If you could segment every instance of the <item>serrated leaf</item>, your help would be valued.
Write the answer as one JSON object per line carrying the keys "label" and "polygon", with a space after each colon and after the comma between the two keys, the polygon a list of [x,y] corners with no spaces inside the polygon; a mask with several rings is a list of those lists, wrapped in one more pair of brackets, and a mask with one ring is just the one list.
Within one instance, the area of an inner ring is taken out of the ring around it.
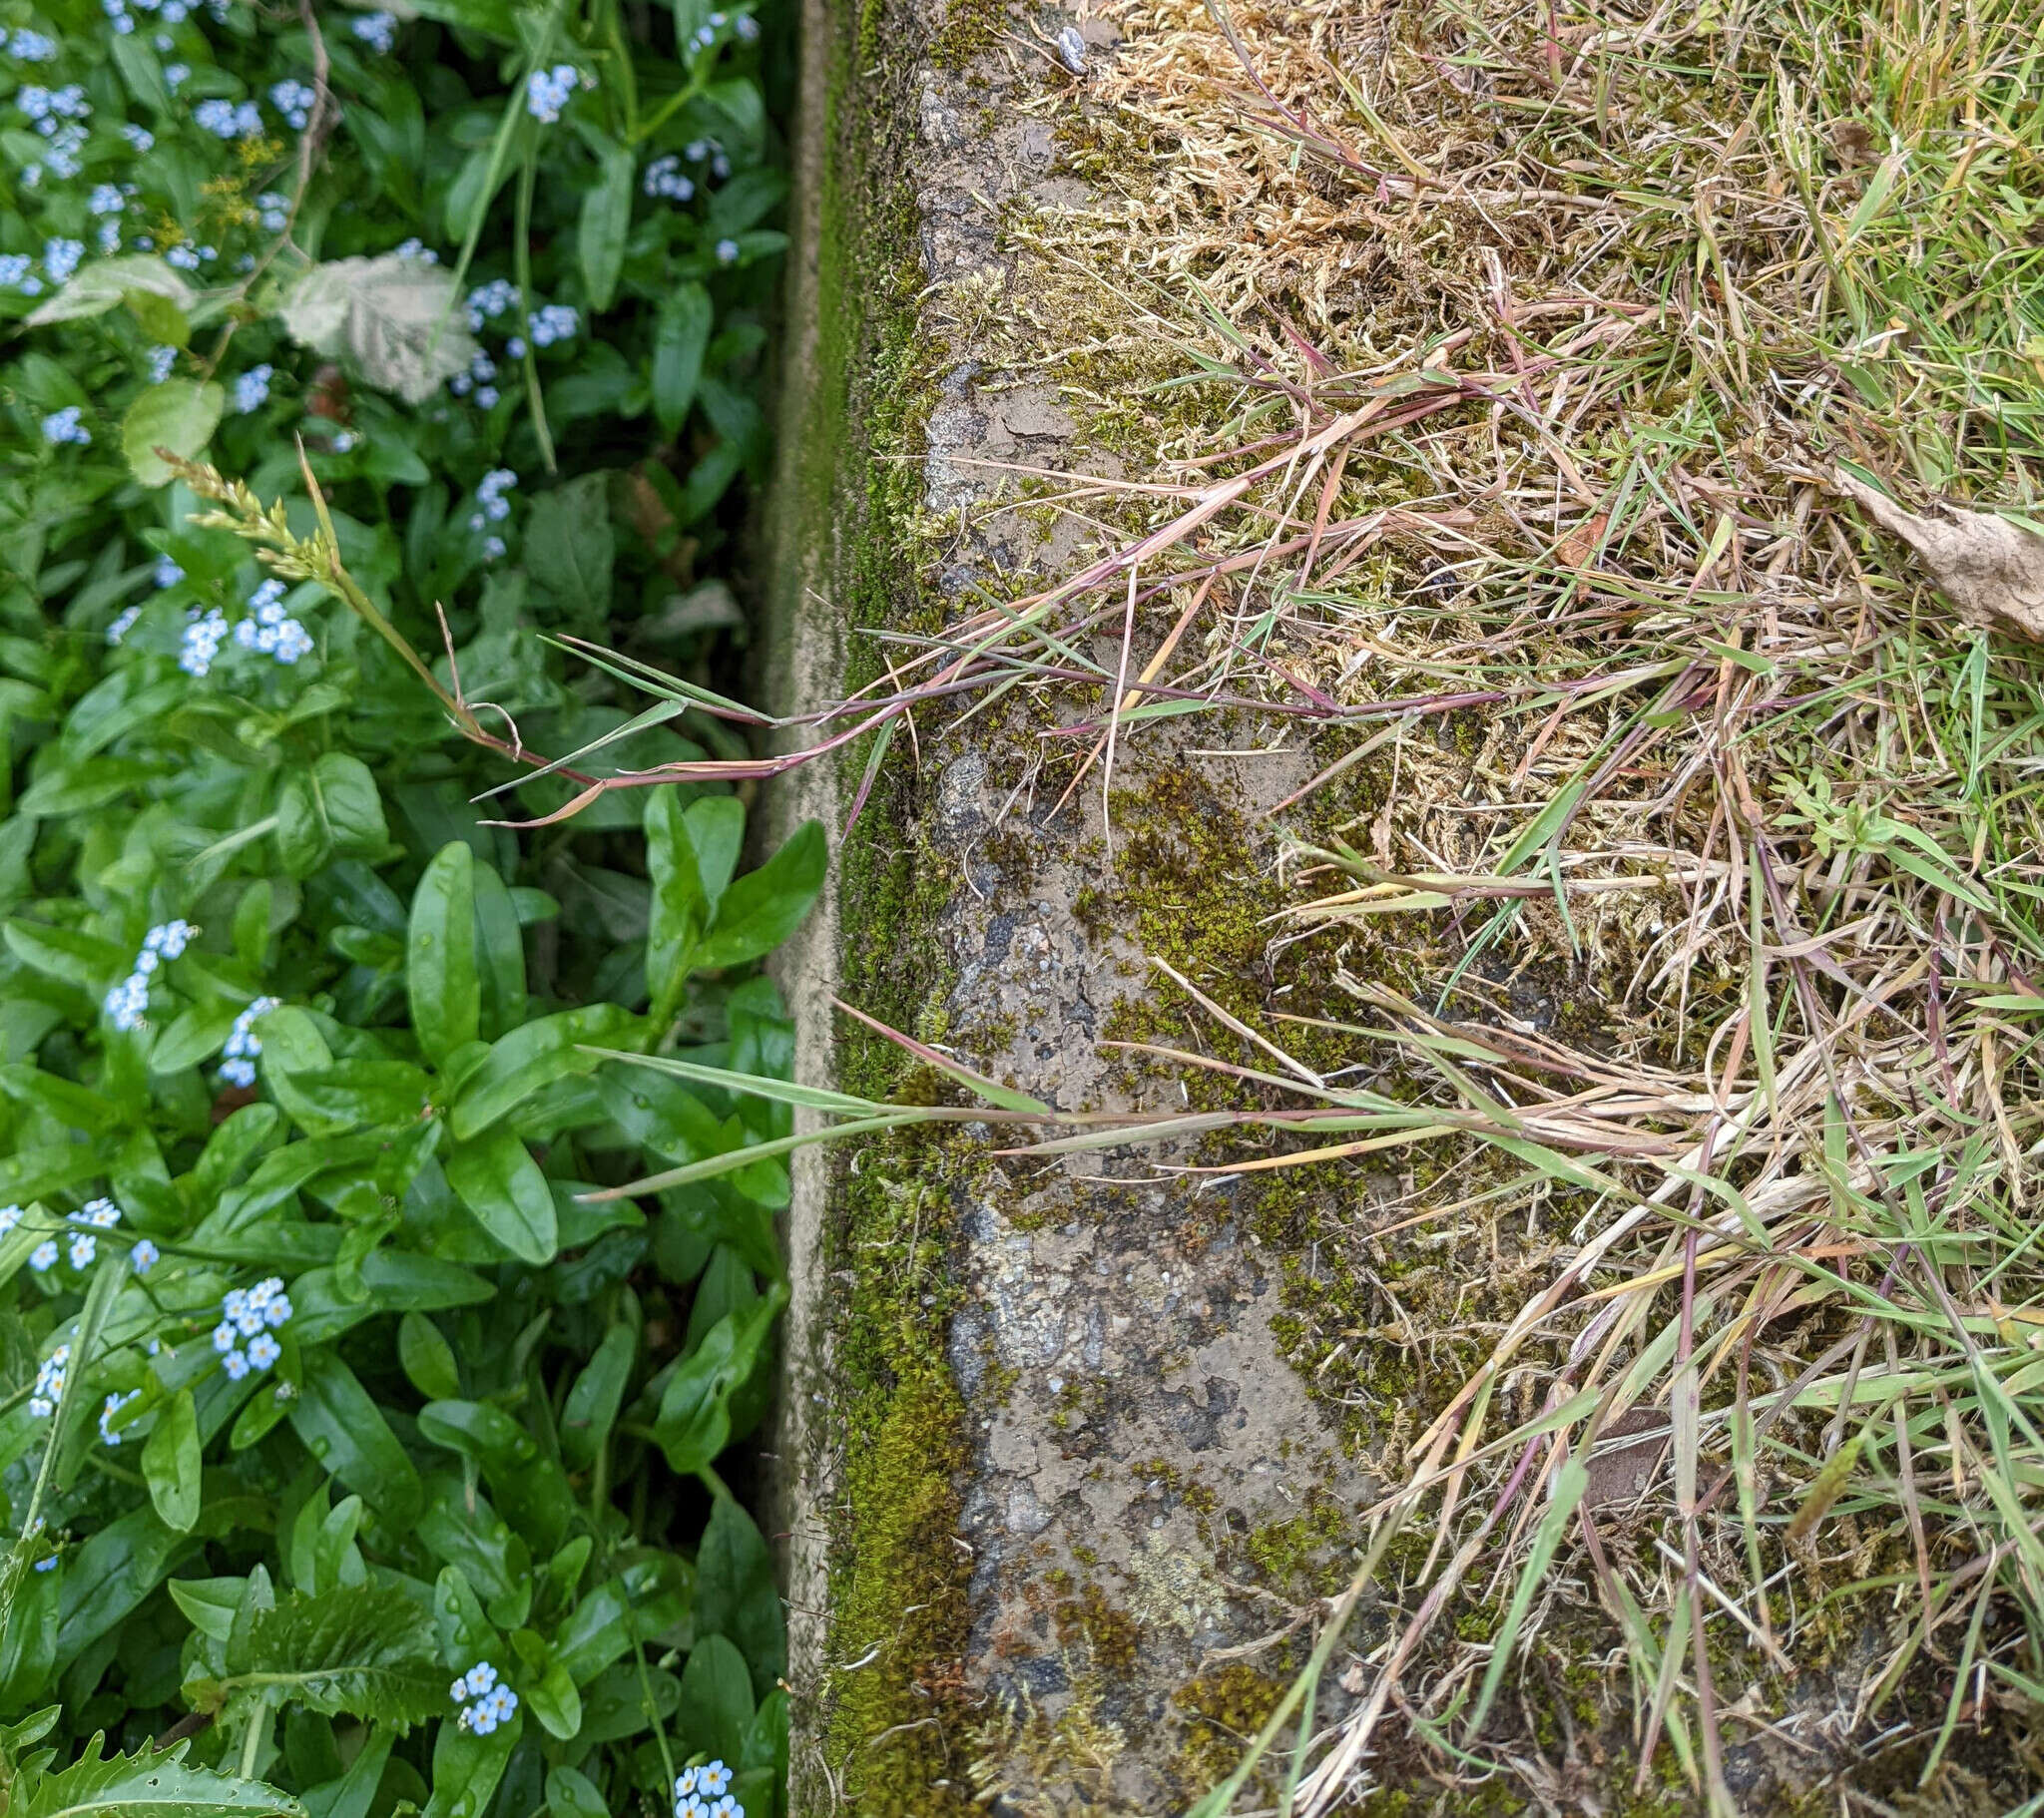
{"label": "serrated leaf", "polygon": [[299,278],[277,312],[291,338],[326,355],[350,360],[367,382],[416,405],[428,400],[449,377],[468,368],[476,347],[458,312],[449,314],[455,302],[454,275],[443,267],[391,254],[374,257],[353,257],[317,264]]}
{"label": "serrated leaf", "polygon": [[185,1764],[189,1740],[161,1754],[146,1749],[135,1756],[103,1756],[104,1735],[96,1733],[79,1759],[62,1771],[34,1776],[24,1772],[11,1791],[7,1818],[301,1818],[302,1809],[293,1798],[262,1782],[220,1774]]}
{"label": "serrated leaf", "polygon": [[446,1713],[446,1676],[437,1659],[432,1619],[401,1589],[373,1584],[336,1587],[315,1596],[295,1592],[239,1626],[229,1645],[224,1675],[187,1681],[184,1693],[194,1709],[217,1714],[236,1701],[266,1693],[322,1715],[350,1714],[373,1721],[404,1725]]}

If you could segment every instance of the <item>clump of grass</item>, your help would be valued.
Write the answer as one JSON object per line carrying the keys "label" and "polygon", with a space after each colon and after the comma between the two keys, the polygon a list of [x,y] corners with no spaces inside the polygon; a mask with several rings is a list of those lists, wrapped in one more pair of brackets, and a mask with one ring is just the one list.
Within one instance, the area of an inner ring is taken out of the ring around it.
{"label": "clump of grass", "polygon": [[[1295,1096],[1294,1142],[1232,1167],[1286,1166],[1415,1143],[1488,1146],[1517,1160],[1576,1246],[1409,1452],[1408,1476],[1375,1510],[1370,1565],[1424,1506],[1436,1535],[1411,1614],[1370,1661],[1359,1708],[1316,1737],[1313,1692],[1346,1608],[1251,1762],[1294,1725],[1297,1751],[1279,1810],[1318,1813],[1367,1785],[1372,1739],[1392,1719],[1465,1761],[1542,1615],[1558,1559],[1593,1588],[1633,1670],[1639,1787],[1664,1741],[1713,1808],[1731,1811],[1714,1647],[1744,1650],[1760,1673],[1809,1657],[1841,1600],[1886,1607],[1856,1713],[1863,1734],[1906,1683],[1934,1684],[1939,1707],[1914,1739],[1927,1785],[1964,1721],[2033,1699],[2044,1682],[2044,1560],[2033,1490],[2044,1473],[2044,1283],[2037,1257],[2040,682],[2034,650],[1966,630],[1831,485],[1837,466],[2035,521],[2044,403],[2044,133],[2034,21],[2022,5],[1882,7],[1524,8],[1467,1],[1351,15],[1149,3],[1112,8],[1132,43],[1096,93],[1119,112],[1094,138],[1144,141],[1161,175],[1080,222],[1115,282],[1198,283],[1232,349],[1198,351],[1198,376],[1234,384],[1241,407],[1197,470],[1151,490],[1163,521],[1066,584],[1125,645],[1105,712],[1067,727],[1096,743],[1221,696],[1323,723],[1377,715],[1389,728],[1343,758],[1396,766],[1383,812],[1296,857],[1315,893],[1289,926],[1422,916],[1459,934],[1462,958],[1425,1005],[1354,979],[1358,1055],[1394,1054],[1432,1090],[1395,1102],[1327,1086],[1263,1029],[1257,1091]],[[1496,973],[1561,958],[1601,1000],[1595,1051],[1516,1018]],[[1487,1641],[1446,1648],[1436,1632],[1459,1588],[1488,1578],[1506,1614]],[[1414,722],[1468,704],[1489,715],[1476,761],[1449,763]],[[1645,1447],[1668,1459],[1640,1501],[1614,1512],[1599,1472]],[[1196,587],[1211,616],[1189,636],[1180,621]],[[1505,1375],[1538,1411],[1502,1414]],[[1045,595],[1007,621],[1036,636]],[[1851,1560],[1821,1553],[1848,1520]],[[1202,1810],[1225,1811],[1252,1764]]]}

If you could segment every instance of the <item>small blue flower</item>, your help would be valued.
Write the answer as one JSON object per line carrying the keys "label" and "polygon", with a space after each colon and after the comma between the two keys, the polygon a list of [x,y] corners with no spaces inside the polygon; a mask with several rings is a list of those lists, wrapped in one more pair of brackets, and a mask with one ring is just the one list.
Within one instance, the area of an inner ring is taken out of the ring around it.
{"label": "small blue flower", "polygon": [[127,204],[120,186],[111,183],[102,183],[94,188],[88,199],[88,211],[95,216],[117,215],[123,212]]}
{"label": "small blue flower", "polygon": [[644,195],[686,203],[694,198],[696,187],[693,181],[681,173],[679,155],[669,154],[650,162],[642,180]]}
{"label": "small blue flower", "polygon": [[735,263],[740,255],[740,247],[736,240],[728,237],[718,240],[715,249],[715,255],[720,263],[728,265]]}
{"label": "small blue flower", "polygon": [[556,123],[582,80],[574,65],[563,63],[548,71],[535,70],[527,80],[527,113],[544,124]]}
{"label": "small blue flower", "polygon": [[[177,357],[177,348],[168,344],[160,344],[150,348],[146,354],[147,368],[151,384],[160,384],[168,379],[174,369]],[[159,580],[158,586],[167,586],[173,584]],[[178,570],[178,578],[182,579],[182,570]]]}
{"label": "small blue flower", "polygon": [[250,1361],[246,1354],[238,1349],[231,1349],[223,1357],[223,1369],[230,1379],[237,1382],[245,1378],[250,1372]]}
{"label": "small blue flower", "polygon": [[56,1264],[59,1254],[59,1246],[54,1238],[47,1238],[37,1245],[29,1257],[30,1268],[39,1273],[46,1272]]}
{"label": "small blue flower", "polygon": [[316,92],[309,86],[294,79],[285,79],[272,85],[268,93],[271,104],[293,130],[304,131],[317,100]]}
{"label": "small blue flower", "polygon": [[235,382],[233,395],[235,409],[241,414],[252,414],[267,401],[273,369],[269,363],[261,363],[239,375]]}
{"label": "small blue flower", "polygon": [[388,55],[393,48],[397,30],[397,21],[391,13],[379,10],[357,17],[352,24],[353,34],[378,54]]}
{"label": "small blue flower", "polygon": [[137,1240],[131,1248],[130,1257],[132,1265],[136,1273],[146,1273],[159,1260],[161,1252],[151,1239],[145,1237]]}
{"label": "small blue flower", "polygon": [[121,223],[116,220],[102,220],[99,225],[96,237],[101,255],[110,256],[121,250]]}
{"label": "small blue flower", "polygon": [[0,288],[14,289],[29,295],[39,294],[43,288],[41,279],[33,271],[34,260],[31,255],[23,253],[0,254]]}
{"label": "small blue flower", "polygon": [[264,1370],[274,1363],[280,1355],[280,1345],[266,1331],[255,1337],[248,1346],[248,1355],[251,1365],[257,1370]]}
{"label": "small blue flower", "polygon": [[[57,1401],[61,1398],[66,1380],[70,1351],[69,1345],[60,1343],[40,1365],[29,1403],[30,1414],[38,1418],[47,1418],[54,1413]],[[52,1239],[43,1246],[52,1252],[49,1262],[37,1263],[31,1257],[31,1266],[42,1270],[54,1264],[55,1243]]]}
{"label": "small blue flower", "polygon": [[47,239],[44,249],[44,268],[51,280],[60,284],[66,282],[75,271],[84,257],[85,249],[83,241],[59,236]]}
{"label": "small blue flower", "polygon": [[465,303],[471,332],[481,332],[486,322],[515,307],[520,300],[519,289],[507,279],[497,278],[470,291]]}
{"label": "small blue flower", "polygon": [[140,617],[142,610],[140,605],[125,608],[107,627],[105,638],[109,647],[118,647]]}
{"label": "small blue flower", "polygon": [[55,445],[71,444],[81,446],[89,445],[92,440],[91,433],[80,423],[81,407],[73,405],[51,413],[42,418],[41,429],[45,442]]}
{"label": "small blue flower", "polygon": [[138,154],[146,154],[153,149],[155,142],[154,135],[147,129],[137,124],[129,123],[123,125],[120,130],[122,135]]}
{"label": "small blue flower", "polygon": [[190,66],[181,62],[166,65],[163,72],[166,84],[174,96],[191,75]]}
{"label": "small blue flower", "polygon": [[189,612],[179,666],[197,680],[207,676],[222,643],[228,635],[229,627],[225,616],[216,607],[202,615],[196,607]]}
{"label": "small blue flower", "polygon": [[25,63],[53,62],[59,54],[59,46],[53,38],[27,28],[22,28],[14,31],[5,43],[8,54]]}
{"label": "small blue flower", "polygon": [[154,583],[160,589],[169,589],[185,579],[185,572],[170,555],[161,555],[152,572]]}
{"label": "small blue flower", "polygon": [[541,308],[531,319],[531,336],[535,345],[543,347],[573,338],[580,328],[579,313],[570,305],[550,304]]}

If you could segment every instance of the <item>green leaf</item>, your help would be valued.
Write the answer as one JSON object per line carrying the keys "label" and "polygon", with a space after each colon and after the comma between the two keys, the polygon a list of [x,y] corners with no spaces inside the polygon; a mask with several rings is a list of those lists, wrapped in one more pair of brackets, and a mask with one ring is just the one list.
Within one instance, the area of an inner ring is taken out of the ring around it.
{"label": "green leaf", "polygon": [[652,888],[645,971],[657,1029],[671,1021],[690,972],[693,955],[710,922],[714,906],[706,890],[693,831],[679,791],[671,786],[654,789],[646,806],[644,826]]}
{"label": "green leaf", "polygon": [[453,1722],[441,1722],[436,1733],[432,1764],[432,1792],[422,1818],[480,1818],[487,1810],[523,1731],[522,1709],[488,1735],[479,1736]]}
{"label": "green leaf", "polygon": [[315,1459],[344,1485],[362,1496],[392,1527],[400,1530],[416,1518],[423,1498],[418,1474],[377,1407],[346,1364],[327,1350],[315,1350],[304,1356],[302,1393],[290,1405],[290,1425]]}
{"label": "green leaf", "polygon": [[770,1691],[785,1666],[784,1619],[770,1555],[752,1517],[732,1497],[719,1495],[698,1552],[696,1621],[698,1634],[721,1634],[729,1638],[752,1665],[755,1691],[764,1696]]}
{"label": "green leaf", "polygon": [[715,307],[705,286],[694,281],[680,285],[662,303],[655,331],[652,390],[655,414],[664,433],[672,437],[680,430],[689,413],[700,380],[704,356],[715,322]]}
{"label": "green leaf", "polygon": [[574,1513],[574,1499],[566,1477],[558,1465],[542,1454],[535,1439],[507,1413],[491,1404],[460,1400],[431,1402],[417,1415],[420,1437],[479,1463],[507,1520],[543,1555],[558,1546]]}
{"label": "green leaf", "polygon": [[586,1469],[593,1464],[615,1423],[638,1351],[638,1334],[633,1327],[621,1323],[612,1325],[569,1392],[560,1419],[560,1442],[564,1460],[572,1470]]}
{"label": "green leaf", "polygon": [[460,1377],[452,1348],[437,1326],[422,1313],[408,1312],[401,1318],[398,1333],[399,1360],[406,1374],[418,1391],[430,1400],[454,1399],[460,1395]]}
{"label": "green leaf", "polygon": [[103,1756],[104,1734],[96,1732],[77,1761],[57,1773],[38,1773],[24,1766],[9,1793],[8,1818],[302,1818],[303,1809],[293,1798],[259,1781],[224,1775],[185,1764],[189,1739],[161,1753],[147,1746],[132,1757],[121,1754]]}
{"label": "green leaf", "polygon": [[245,1587],[244,1579],[223,1577],[211,1579],[171,1580],[165,1585],[175,1603],[199,1632],[213,1639],[226,1642],[232,1630],[235,1612]]}
{"label": "green leaf", "polygon": [[573,1679],[561,1665],[555,1663],[550,1665],[537,1681],[528,1681],[525,1697],[543,1728],[558,1739],[571,1740],[578,1734],[582,1719],[582,1703]]}
{"label": "green leaf", "polygon": [[557,1767],[548,1772],[545,1787],[548,1810],[552,1818],[611,1818],[608,1809],[598,1788],[588,1777],[572,1767]]}
{"label": "green leaf", "polygon": [[827,849],[820,821],[805,822],[764,865],[735,881],[723,895],[712,930],[695,954],[698,968],[731,968],[776,949],[800,923],[822,887],[827,865]]}
{"label": "green leaf", "polygon": [[144,288],[130,288],[123,293],[123,300],[145,337],[152,342],[182,349],[189,345],[190,325],[184,309],[172,298]]}
{"label": "green leaf", "polygon": [[430,1616],[402,1589],[372,1583],[336,1587],[314,1596],[295,1591],[237,1627],[228,1644],[225,1673],[188,1679],[183,1692],[192,1709],[217,1715],[239,1709],[263,1696],[276,1696],[323,1715],[349,1714],[379,1722],[410,1724],[446,1712],[447,1677],[438,1659]]}
{"label": "green leaf", "polygon": [[165,1524],[182,1533],[189,1533],[198,1521],[201,1503],[202,1448],[194,1396],[189,1388],[180,1390],[158,1414],[155,1427],[142,1451],[142,1465],[151,1500]]}
{"label": "green leaf", "polygon": [[408,933],[407,986],[414,1032],[424,1053],[437,1062],[478,1037],[480,992],[476,973],[473,901],[473,854],[466,841],[452,840],[442,847],[427,866],[413,898]]}
{"label": "green leaf", "polygon": [[607,310],[615,297],[631,216],[637,162],[634,150],[603,138],[597,146],[600,170],[598,181],[584,192],[579,224],[578,253],[592,313]]}
{"label": "green leaf", "polygon": [[478,861],[473,874],[479,988],[480,1034],[484,1040],[494,1041],[523,1024],[527,1018],[526,977],[523,936],[514,899],[494,866]]}
{"label": "green leaf", "polygon": [[152,1507],[140,1506],[94,1533],[71,1561],[63,1582],[57,1642],[59,1658],[70,1658],[111,1630],[147,1598],[175,1565],[191,1556],[197,1544],[164,1525]]}
{"label": "green leaf", "polygon": [[551,1188],[521,1139],[508,1129],[495,1128],[468,1141],[456,1143],[445,1159],[448,1183],[488,1234],[518,1259],[538,1266],[552,1260],[558,1244],[558,1222]]}
{"label": "green leaf", "polygon": [[583,1045],[614,1042],[635,1019],[615,1005],[595,1005],[527,1022],[495,1042],[483,1062],[465,1078],[449,1112],[448,1128],[457,1140],[469,1140],[515,1110],[530,1097],[560,1079],[590,1073],[602,1064],[602,1056],[584,1052]]}
{"label": "green leaf", "polygon": [[194,459],[204,452],[225,411],[225,392],[218,384],[174,377],[144,389],[129,408],[122,427],[123,448],[136,479],[147,488],[167,486],[176,473],[156,451],[162,447],[179,458]]}
{"label": "green leaf", "polygon": [[373,1729],[342,1776],[306,1790],[303,1800],[307,1818],[367,1818],[396,1737],[390,1728]]}
{"label": "green leaf", "polygon": [[532,502],[524,539],[525,569],[532,582],[566,612],[595,626],[607,618],[610,610],[615,543],[608,502],[608,475],[593,471],[538,495]]}
{"label": "green leaf", "polygon": [[744,1656],[730,1640],[720,1634],[699,1638],[683,1671],[682,1725],[690,1752],[705,1752],[733,1763],[740,1759],[755,1710],[752,1679]]}
{"label": "green leaf", "polygon": [[309,767],[286,772],[277,803],[277,847],[287,872],[294,877],[306,877],[332,854],[376,855],[388,844],[387,826],[373,777],[362,760],[338,751],[322,753]]}
{"label": "green leaf", "polygon": [[692,1581],[689,1563],[671,1553],[649,1549],[617,1557],[618,1571],[588,1593],[554,1632],[555,1656],[579,1685],[587,1685],[596,1674],[619,1658],[637,1641],[649,1640],[688,1618],[692,1600]]}
{"label": "green leaf", "polygon": [[767,1294],[742,1313],[729,1314],[710,1331],[696,1351],[684,1358],[667,1380],[653,1430],[672,1469],[686,1475],[712,1463],[731,1437],[730,1395],[748,1378],[785,1295],[785,1287],[776,1281]]}

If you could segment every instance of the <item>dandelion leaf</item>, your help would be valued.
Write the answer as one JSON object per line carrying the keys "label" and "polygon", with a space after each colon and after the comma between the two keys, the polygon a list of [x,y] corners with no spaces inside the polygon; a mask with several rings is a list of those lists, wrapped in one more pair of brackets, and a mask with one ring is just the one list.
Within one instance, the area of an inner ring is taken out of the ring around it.
{"label": "dandelion leaf", "polygon": [[326,1716],[342,1714],[403,1726],[448,1711],[447,1677],[437,1664],[430,1616],[394,1586],[342,1585],[313,1596],[294,1592],[237,1626],[217,1667],[187,1680],[183,1692],[193,1709],[217,1713],[264,1694]]}
{"label": "dandelion leaf", "polygon": [[39,1772],[25,1763],[9,1791],[8,1818],[302,1818],[302,1807],[290,1796],[260,1781],[234,1777],[186,1764],[187,1741],[159,1754],[146,1747],[136,1755],[103,1755],[104,1736],[96,1733],[78,1760],[58,1772]]}

